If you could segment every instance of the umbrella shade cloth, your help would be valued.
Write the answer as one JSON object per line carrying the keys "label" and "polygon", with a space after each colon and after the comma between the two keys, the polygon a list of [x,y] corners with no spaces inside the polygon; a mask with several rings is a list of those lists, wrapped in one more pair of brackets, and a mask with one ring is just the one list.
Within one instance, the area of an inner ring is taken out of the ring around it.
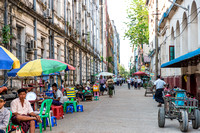
{"label": "umbrella shade cloth", "polygon": [[133,75],[143,76],[144,75],[148,75],[144,72],[135,72],[137,73],[133,73]]}
{"label": "umbrella shade cloth", "polygon": [[102,72],[97,75],[99,78],[100,75],[105,76],[113,76],[115,74],[107,72],[106,72]]}
{"label": "umbrella shade cloth", "polygon": [[0,46],[0,62],[1,66],[0,64],[0,69],[7,70],[9,70],[13,68],[13,69],[18,68],[20,68],[20,62],[12,53],[2,46]]}
{"label": "umbrella shade cloth", "polygon": [[[68,71],[70,70],[74,70],[76,69],[72,66],[66,63],[64,64],[67,64],[67,68],[64,70]],[[62,63],[65,63],[58,60],[53,59],[49,59],[49,60],[53,60],[58,61]]]}
{"label": "umbrella shade cloth", "polygon": [[47,59],[36,59],[38,60],[34,60],[27,63],[17,72],[17,75],[21,77],[30,76],[41,76],[43,74],[49,74],[61,71],[67,69],[68,65],[67,64],[57,60]]}
{"label": "umbrella shade cloth", "polygon": [[10,77],[15,77],[16,76],[18,71],[28,63],[28,62],[24,63],[19,67],[21,68],[18,69],[13,69],[9,72],[6,74]]}

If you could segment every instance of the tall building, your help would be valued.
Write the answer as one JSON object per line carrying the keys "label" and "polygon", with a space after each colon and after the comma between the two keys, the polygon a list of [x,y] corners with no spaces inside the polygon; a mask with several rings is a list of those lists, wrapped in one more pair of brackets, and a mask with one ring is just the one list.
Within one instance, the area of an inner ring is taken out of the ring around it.
{"label": "tall building", "polygon": [[101,47],[100,47],[101,65],[101,71],[107,71],[116,74],[118,74],[118,65],[120,62],[120,40],[119,35],[115,26],[114,21],[111,21],[109,16],[108,9],[107,0],[100,0],[100,30],[101,28],[100,35],[100,41]]}
{"label": "tall building", "polygon": [[[92,75],[97,74],[100,70],[100,28],[99,24],[100,20],[99,13],[100,15],[99,0],[10,0],[0,0],[0,29],[2,29],[5,25],[9,25],[11,33],[13,37],[10,40],[9,44],[3,45],[8,49],[17,56],[21,63],[24,63],[33,59],[46,58],[58,59],[59,60],[67,63],[74,66],[77,69],[74,71],[69,71],[66,77],[67,84],[71,85],[79,83],[81,84],[86,83],[86,80],[91,78]],[[0,76],[2,80],[4,79],[3,72],[4,71],[0,71]]]}

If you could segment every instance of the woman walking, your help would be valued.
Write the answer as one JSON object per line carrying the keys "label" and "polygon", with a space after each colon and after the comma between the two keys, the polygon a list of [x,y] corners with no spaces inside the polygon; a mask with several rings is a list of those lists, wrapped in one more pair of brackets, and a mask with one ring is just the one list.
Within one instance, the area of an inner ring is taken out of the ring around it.
{"label": "woman walking", "polygon": [[101,74],[100,76],[99,82],[100,86],[100,95],[103,95],[104,93],[104,85],[106,81],[105,82],[105,78],[104,80]]}
{"label": "woman walking", "polygon": [[113,94],[114,86],[114,82],[111,76],[110,76],[107,81],[106,84],[108,88],[108,93],[110,98],[112,98]]}

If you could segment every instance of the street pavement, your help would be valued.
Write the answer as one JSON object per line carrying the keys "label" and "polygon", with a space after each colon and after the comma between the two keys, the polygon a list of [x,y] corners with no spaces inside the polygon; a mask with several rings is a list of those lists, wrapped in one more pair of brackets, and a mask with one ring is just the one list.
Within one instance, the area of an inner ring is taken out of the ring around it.
{"label": "street pavement", "polygon": [[[53,127],[51,132],[48,126],[47,129],[44,133],[177,133],[181,132],[179,128],[179,122],[176,120],[166,120],[164,128],[159,128],[157,121],[158,109],[157,104],[152,97],[144,97],[145,90],[142,87],[141,90],[134,90],[132,87],[129,91],[126,84],[120,87],[116,87],[116,91],[114,97],[109,99],[108,95],[100,96],[100,101],[84,102],[78,103],[84,105],[84,112],[79,112],[71,114],[72,113],[65,114],[65,119],[57,120],[58,126]],[[188,132],[193,133],[200,133],[200,127],[197,131],[193,129],[190,123]],[[39,132],[38,128],[36,131]]]}

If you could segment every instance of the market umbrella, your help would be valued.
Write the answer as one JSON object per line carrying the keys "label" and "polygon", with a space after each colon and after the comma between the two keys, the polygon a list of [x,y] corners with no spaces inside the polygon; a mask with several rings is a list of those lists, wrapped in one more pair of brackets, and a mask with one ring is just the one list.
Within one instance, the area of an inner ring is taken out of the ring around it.
{"label": "market umbrella", "polygon": [[147,75],[145,72],[138,71],[138,72],[132,74],[135,75],[142,76]]}
{"label": "market umbrella", "polygon": [[1,66],[0,64],[0,69],[5,70],[9,70],[13,68],[13,69],[18,68],[20,68],[20,62],[12,53],[2,46],[0,46],[0,62]]}
{"label": "market umbrella", "polygon": [[36,59],[38,60],[34,60],[26,63],[17,73],[17,75],[21,77],[30,76],[42,76],[43,74],[46,75],[44,74],[49,74],[57,72],[64,70],[75,70],[75,68],[71,66],[69,68],[69,65],[65,63],[58,60],[46,59]]}
{"label": "market umbrella", "polygon": [[100,75],[105,76],[113,76],[115,74],[107,72],[106,72],[102,72],[97,75],[99,78]]}
{"label": "market umbrella", "polygon": [[[67,64],[67,68],[64,70],[68,71],[70,70],[74,70],[76,69],[72,66],[66,63],[64,64]],[[65,63],[58,60],[54,59],[50,59],[48,60],[53,60],[58,61],[62,63]]]}

